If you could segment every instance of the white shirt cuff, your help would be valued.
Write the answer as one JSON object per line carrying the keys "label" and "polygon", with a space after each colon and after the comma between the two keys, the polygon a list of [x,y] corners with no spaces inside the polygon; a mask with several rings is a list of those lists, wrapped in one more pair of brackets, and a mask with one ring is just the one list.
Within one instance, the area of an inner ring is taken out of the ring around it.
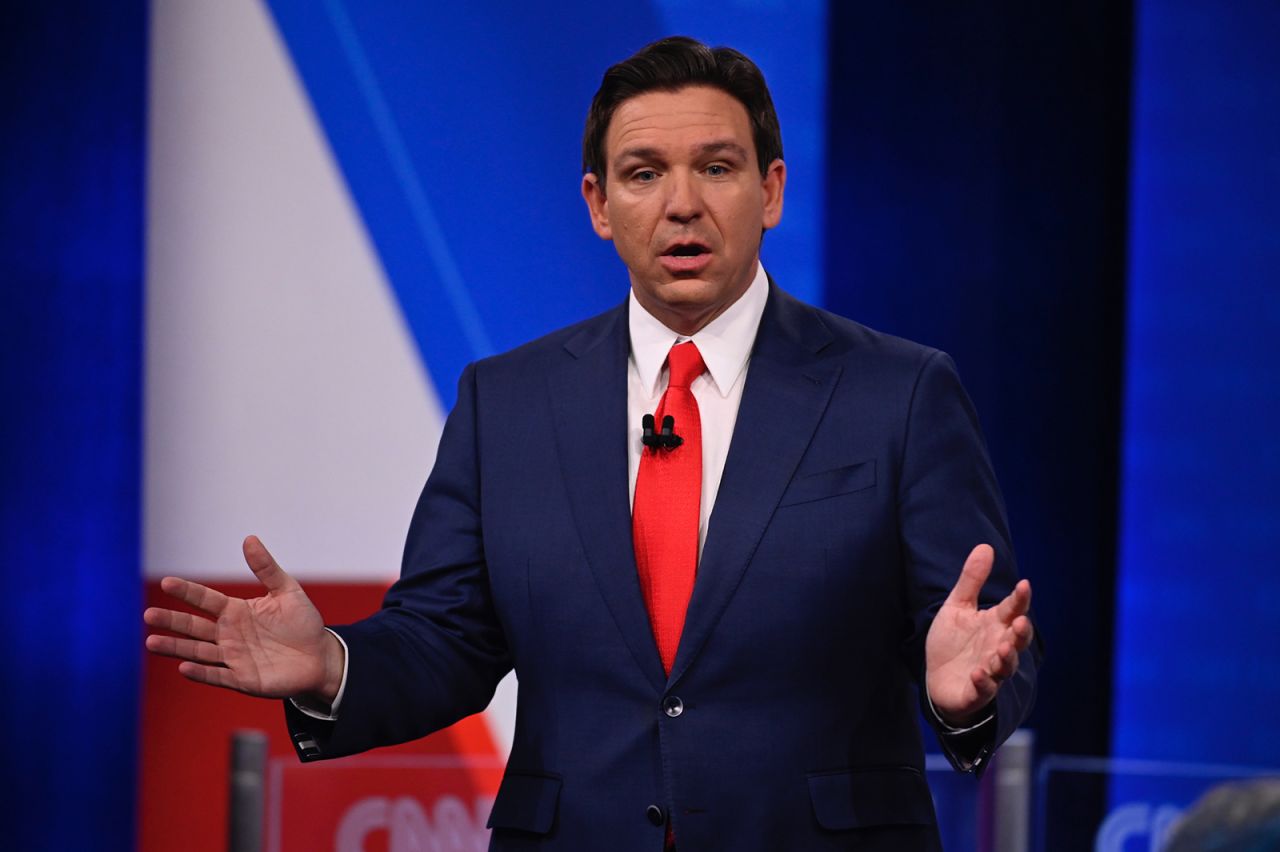
{"label": "white shirt cuff", "polygon": [[965,727],[955,727],[944,720],[934,706],[926,686],[925,691],[929,709],[934,719],[940,727],[939,733],[950,736],[969,733],[978,729],[992,721],[996,717],[993,711],[978,722]]}
{"label": "white shirt cuff", "polygon": [[339,642],[342,646],[344,654],[343,669],[339,689],[331,706],[326,706],[318,702],[310,701],[305,696],[289,697],[290,701],[299,711],[308,716],[323,721],[336,721],[338,711],[344,695],[347,682],[349,659],[349,651],[345,642],[339,634],[326,628]]}

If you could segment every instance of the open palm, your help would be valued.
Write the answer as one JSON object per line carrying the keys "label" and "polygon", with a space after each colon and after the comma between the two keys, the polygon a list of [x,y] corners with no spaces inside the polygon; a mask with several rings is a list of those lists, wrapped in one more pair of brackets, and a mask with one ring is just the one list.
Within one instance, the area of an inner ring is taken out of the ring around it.
{"label": "open palm", "polygon": [[1010,594],[995,606],[984,610],[978,608],[979,594],[993,567],[994,551],[989,545],[979,544],[970,554],[954,587],[933,621],[926,642],[926,682],[930,700],[944,721],[953,724],[963,724],[971,721],[994,699],[1000,684],[1016,671],[1019,652],[1028,647],[1034,632],[1027,614],[1031,597],[1029,581],[1021,580]]}
{"label": "open palm", "polygon": [[161,591],[200,610],[201,616],[152,606],[143,613],[146,625],[179,635],[152,634],[145,639],[148,651],[180,659],[179,672],[190,679],[262,697],[277,698],[314,693],[332,700],[341,677],[341,652],[338,648],[335,672],[335,639],[324,628],[322,618],[297,581],[282,570],[259,540],[252,535],[244,541],[244,556],[251,570],[266,589],[265,596],[246,600],[229,596],[195,582],[168,576],[161,581]]}

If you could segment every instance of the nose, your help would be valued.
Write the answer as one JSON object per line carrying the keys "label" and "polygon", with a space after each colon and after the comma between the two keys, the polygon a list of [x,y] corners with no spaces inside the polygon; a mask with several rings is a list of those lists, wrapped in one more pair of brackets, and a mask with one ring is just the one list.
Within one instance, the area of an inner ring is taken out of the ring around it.
{"label": "nose", "polygon": [[667,193],[666,202],[666,215],[669,220],[682,223],[687,223],[699,217],[702,211],[702,202],[695,175],[686,170],[675,170],[670,174],[666,184]]}

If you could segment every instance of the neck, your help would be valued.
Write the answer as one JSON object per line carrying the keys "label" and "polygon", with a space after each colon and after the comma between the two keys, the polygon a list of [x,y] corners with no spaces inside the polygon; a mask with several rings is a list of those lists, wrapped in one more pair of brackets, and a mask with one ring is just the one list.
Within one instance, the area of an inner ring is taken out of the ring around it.
{"label": "neck", "polygon": [[691,337],[723,313],[735,300],[696,312],[674,309],[664,305],[654,305],[637,296],[642,307],[667,328],[684,337]]}

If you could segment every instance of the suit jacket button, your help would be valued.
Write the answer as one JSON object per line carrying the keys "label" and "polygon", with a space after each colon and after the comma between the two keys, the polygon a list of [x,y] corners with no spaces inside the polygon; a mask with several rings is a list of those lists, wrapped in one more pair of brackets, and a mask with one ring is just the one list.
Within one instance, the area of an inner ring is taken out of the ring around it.
{"label": "suit jacket button", "polygon": [[662,808],[655,804],[650,804],[646,810],[646,816],[649,822],[655,826],[662,826],[665,822],[665,815]]}
{"label": "suit jacket button", "polygon": [[684,710],[684,706],[682,701],[678,696],[669,696],[664,700],[663,707],[665,714],[673,718],[680,716]]}

